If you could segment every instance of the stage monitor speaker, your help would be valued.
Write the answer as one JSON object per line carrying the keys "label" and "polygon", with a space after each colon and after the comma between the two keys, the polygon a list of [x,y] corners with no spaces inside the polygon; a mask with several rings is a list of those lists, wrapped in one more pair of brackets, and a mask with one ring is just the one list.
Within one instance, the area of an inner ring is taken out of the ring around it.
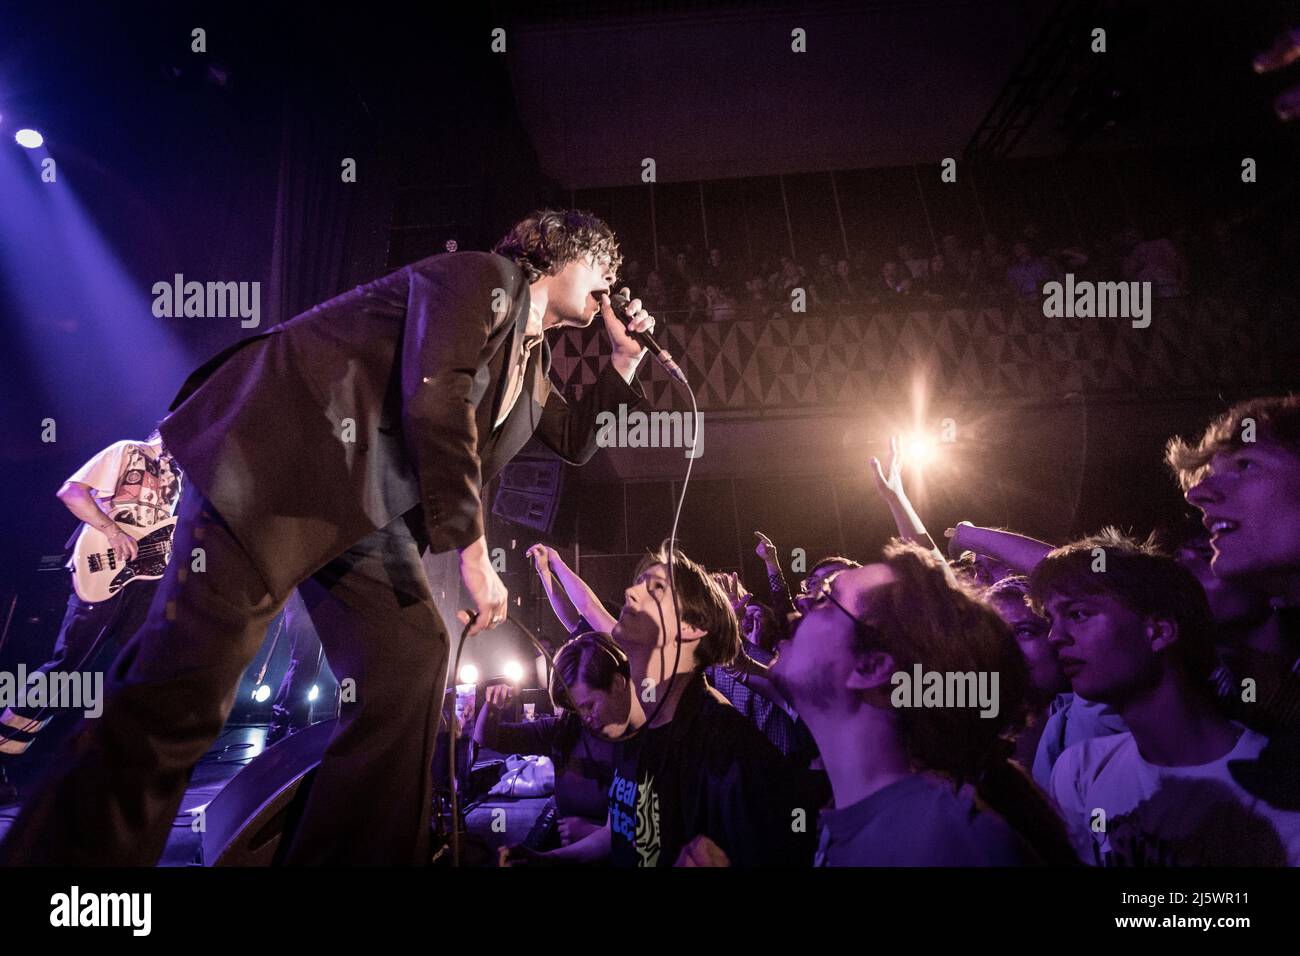
{"label": "stage monitor speaker", "polygon": [[505,520],[549,535],[554,528],[564,483],[564,462],[552,459],[516,459],[502,469],[499,481],[499,488],[493,503],[493,514]]}
{"label": "stage monitor speaker", "polygon": [[273,865],[281,846],[292,833],[300,816],[315,772],[338,722],[332,719],[318,723],[291,735],[259,755],[234,776],[207,806],[203,814],[202,863],[206,866],[237,866],[260,867]]}

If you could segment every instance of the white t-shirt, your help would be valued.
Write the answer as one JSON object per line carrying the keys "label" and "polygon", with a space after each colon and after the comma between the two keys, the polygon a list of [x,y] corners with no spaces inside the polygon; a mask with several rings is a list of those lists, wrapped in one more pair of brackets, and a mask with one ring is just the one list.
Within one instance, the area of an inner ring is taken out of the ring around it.
{"label": "white t-shirt", "polygon": [[1210,763],[1185,767],[1160,767],[1142,759],[1131,731],[1090,739],[1068,748],[1059,758],[1051,776],[1051,792],[1083,860],[1088,864],[1106,866],[1300,866],[1300,813],[1280,810],[1247,792],[1230,776],[1229,763],[1255,760],[1268,742],[1266,737],[1237,724],[1242,734],[1230,753]]}
{"label": "white t-shirt", "polygon": [[67,481],[83,483],[95,489],[101,508],[117,523],[147,529],[174,513],[181,489],[181,472],[169,453],[158,454],[157,447],[134,441],[119,441],[95,455],[71,476]]}
{"label": "white t-shirt", "polygon": [[1057,696],[1050,706],[1042,734],[1039,739],[1032,767],[1032,778],[1046,791],[1050,791],[1051,774],[1056,762],[1067,749],[1077,743],[1096,737],[1106,736],[1128,730],[1121,717],[1107,705],[1087,700],[1073,693],[1064,693]]}

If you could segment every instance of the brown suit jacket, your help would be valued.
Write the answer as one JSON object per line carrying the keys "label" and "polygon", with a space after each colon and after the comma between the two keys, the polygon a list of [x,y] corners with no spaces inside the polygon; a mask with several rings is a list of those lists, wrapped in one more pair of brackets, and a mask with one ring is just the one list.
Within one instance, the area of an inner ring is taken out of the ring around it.
{"label": "brown suit jacket", "polygon": [[500,428],[494,428],[511,358],[517,353],[529,315],[529,290],[525,275],[513,262],[492,253],[464,252],[431,257],[352,290],[222,352],[189,377],[160,428],[168,448],[185,471],[187,481],[211,501],[278,597],[363,537],[413,508],[421,508],[428,544],[436,551],[465,547],[483,534],[482,487],[534,435],[566,460],[580,465],[595,453],[597,413],[638,404],[645,396],[638,382],[628,385],[609,363],[579,401],[568,405],[548,381],[550,350],[545,344],[532,352],[521,396]]}

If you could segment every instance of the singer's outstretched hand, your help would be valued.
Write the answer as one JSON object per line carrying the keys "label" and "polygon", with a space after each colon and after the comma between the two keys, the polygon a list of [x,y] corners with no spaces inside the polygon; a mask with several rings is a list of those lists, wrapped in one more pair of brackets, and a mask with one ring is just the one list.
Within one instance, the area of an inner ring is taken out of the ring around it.
{"label": "singer's outstretched hand", "polygon": [[643,347],[629,332],[653,332],[656,320],[644,310],[640,299],[630,299],[630,290],[625,287],[620,292],[630,300],[625,311],[627,317],[632,319],[630,324],[623,318],[615,314],[607,294],[601,293],[601,313],[613,347],[612,360],[619,371],[626,376],[635,369],[644,351]]}

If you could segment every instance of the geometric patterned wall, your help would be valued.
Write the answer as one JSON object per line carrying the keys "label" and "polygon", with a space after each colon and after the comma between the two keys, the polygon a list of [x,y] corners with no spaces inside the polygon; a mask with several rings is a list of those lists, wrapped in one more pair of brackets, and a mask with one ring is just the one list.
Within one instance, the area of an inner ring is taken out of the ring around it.
{"label": "geometric patterned wall", "polygon": [[[1272,322],[1224,299],[1154,299],[1149,328],[1134,329],[1129,320],[1046,318],[1036,304],[952,310],[709,322],[688,326],[669,320],[656,335],[683,367],[696,392],[699,409],[824,408],[905,396],[916,369],[928,366],[930,394],[948,398],[1045,399],[1072,393],[1138,396],[1230,388],[1295,387],[1297,380],[1298,321],[1292,308]],[[592,384],[610,349],[600,322],[587,329],[567,329],[553,340],[552,376],[566,388]],[[647,356],[639,375],[655,408],[669,409],[684,404],[665,372]]]}

